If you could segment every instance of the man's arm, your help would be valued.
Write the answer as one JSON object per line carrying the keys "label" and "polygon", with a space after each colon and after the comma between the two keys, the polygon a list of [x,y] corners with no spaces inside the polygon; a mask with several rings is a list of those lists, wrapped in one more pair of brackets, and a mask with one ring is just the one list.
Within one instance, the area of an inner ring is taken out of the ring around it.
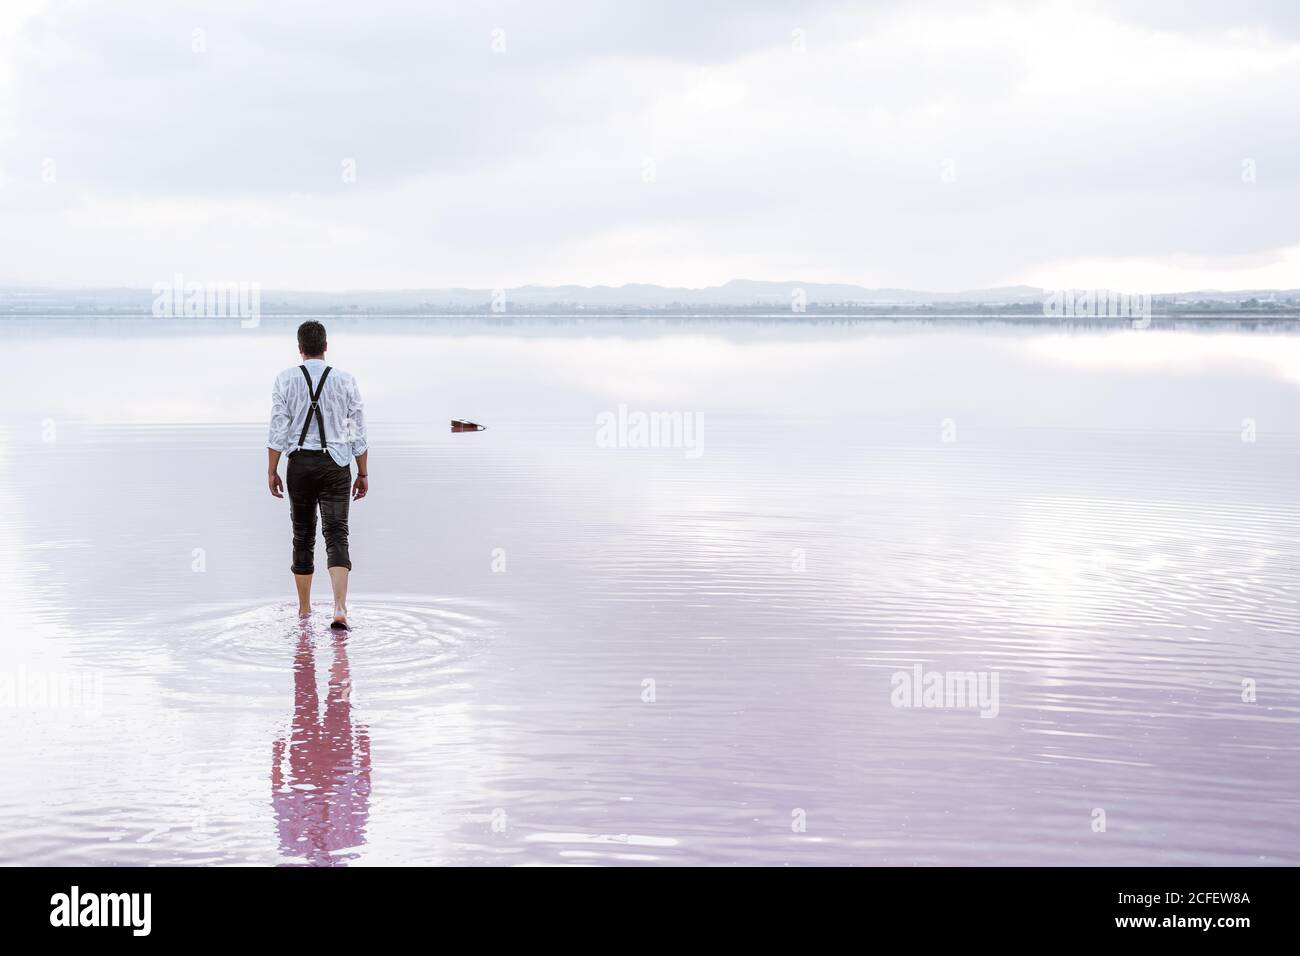
{"label": "man's arm", "polygon": [[273,386],[271,416],[267,442],[268,450],[268,472],[267,477],[269,490],[273,496],[283,498],[283,487],[278,474],[278,464],[283,452],[288,446],[288,432],[291,422],[286,401],[280,387],[280,380],[278,376]]}
{"label": "man's arm", "polygon": [[283,488],[281,480],[278,474],[278,465],[282,452],[276,449],[268,447],[268,486],[272,495],[279,498],[283,497]]}
{"label": "man's arm", "polygon": [[368,492],[368,443],[363,404],[358,387],[353,378],[349,392],[348,422],[351,450],[357,461],[357,476],[352,489],[352,500],[364,498]]}

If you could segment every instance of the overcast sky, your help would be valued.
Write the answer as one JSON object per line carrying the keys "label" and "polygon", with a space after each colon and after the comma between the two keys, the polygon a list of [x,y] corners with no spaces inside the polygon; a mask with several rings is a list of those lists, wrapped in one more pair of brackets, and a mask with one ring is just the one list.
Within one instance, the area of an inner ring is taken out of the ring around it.
{"label": "overcast sky", "polygon": [[101,2],[5,0],[0,5],[0,284],[149,286],[178,272],[190,280],[259,282],[265,288],[334,289],[642,282],[701,287],[735,278],[843,282],[944,291],[1020,283],[1144,291],[1300,286],[1300,5],[1292,2],[991,3],[563,2],[124,0]]}

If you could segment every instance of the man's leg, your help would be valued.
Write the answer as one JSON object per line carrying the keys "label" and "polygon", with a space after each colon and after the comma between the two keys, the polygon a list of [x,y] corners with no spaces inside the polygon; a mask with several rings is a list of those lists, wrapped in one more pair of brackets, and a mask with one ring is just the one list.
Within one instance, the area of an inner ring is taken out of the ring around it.
{"label": "man's leg", "polygon": [[310,615],[310,593],[313,574],[294,574],[294,575],[299,607],[299,617]]}
{"label": "man's leg", "polygon": [[334,601],[334,620],[340,622],[346,626],[347,622],[347,609],[346,604],[348,581],[350,572],[347,567],[339,566],[334,566],[329,569]]}
{"label": "man's leg", "polygon": [[300,616],[310,615],[310,590],[314,566],[314,548],[316,533],[318,487],[300,456],[291,456],[286,471],[286,482],[293,533],[293,553],[291,570],[294,576]]}
{"label": "man's leg", "polygon": [[343,628],[347,628],[347,608],[346,601],[348,580],[351,564],[348,543],[348,519],[351,484],[351,471],[349,466],[339,466],[330,459],[326,459],[327,474],[323,481],[319,499],[323,534],[325,539],[328,565],[334,599],[333,621]]}

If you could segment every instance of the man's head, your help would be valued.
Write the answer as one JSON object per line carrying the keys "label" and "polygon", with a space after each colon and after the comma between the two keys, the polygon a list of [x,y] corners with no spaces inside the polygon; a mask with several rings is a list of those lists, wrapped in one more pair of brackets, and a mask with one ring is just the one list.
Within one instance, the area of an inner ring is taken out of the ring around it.
{"label": "man's head", "polygon": [[300,353],[304,359],[309,358],[322,358],[327,348],[326,332],[322,323],[314,320],[304,322],[298,327],[297,336]]}

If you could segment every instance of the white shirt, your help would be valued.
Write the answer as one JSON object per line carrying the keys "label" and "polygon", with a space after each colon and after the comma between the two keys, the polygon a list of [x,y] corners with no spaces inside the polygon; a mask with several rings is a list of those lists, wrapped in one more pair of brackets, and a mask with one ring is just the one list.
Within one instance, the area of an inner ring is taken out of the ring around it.
{"label": "white shirt", "polygon": [[[335,462],[342,466],[349,465],[353,455],[361,455],[368,448],[362,400],[356,383],[351,375],[332,366],[321,395],[319,404],[324,416],[327,449]],[[273,385],[271,418],[267,444],[269,448],[282,452],[297,450],[299,438],[311,407],[307,383],[299,366],[293,366],[279,373]],[[312,413],[302,449],[320,450],[319,428],[316,415]],[[310,375],[314,392],[327,363],[322,359],[308,359],[304,363]]]}

